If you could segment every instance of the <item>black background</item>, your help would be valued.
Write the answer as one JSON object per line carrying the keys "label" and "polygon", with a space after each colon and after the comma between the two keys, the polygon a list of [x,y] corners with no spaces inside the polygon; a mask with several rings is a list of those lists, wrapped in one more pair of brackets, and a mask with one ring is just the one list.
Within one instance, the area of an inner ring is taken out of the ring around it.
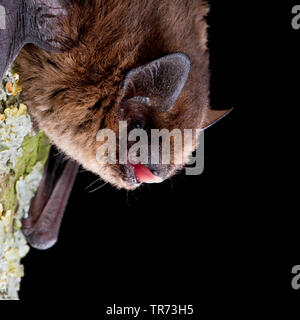
{"label": "black background", "polygon": [[[101,185],[101,181],[86,189],[97,177],[87,172],[81,172],[78,176],[63,222],[59,240],[55,247],[44,252],[32,249],[24,260],[26,275],[22,281],[20,297],[24,301],[64,301],[68,299],[97,302],[99,313],[104,315],[105,307],[114,303],[132,305],[153,303],[174,304],[195,304],[197,315],[208,309],[212,318],[217,311],[229,315],[262,314],[261,305],[266,313],[276,310],[282,305],[284,297],[293,305],[299,298],[300,292],[291,289],[291,268],[299,262],[299,239],[297,207],[293,208],[292,203],[297,196],[296,187],[292,187],[291,179],[297,182],[296,170],[292,170],[297,145],[292,142],[295,135],[293,121],[297,98],[297,82],[291,80],[293,74],[297,74],[299,51],[296,46],[300,33],[291,29],[290,25],[292,4],[286,2],[278,13],[272,1],[264,9],[261,4],[236,1],[220,1],[212,3],[212,10],[209,17],[212,78],[211,98],[213,107],[221,109],[235,107],[231,114],[205,132],[205,172],[199,176],[186,176],[182,174],[159,185],[144,186],[135,192],[118,191],[108,185],[94,192],[89,192]],[[238,306],[244,309],[240,314]]]}

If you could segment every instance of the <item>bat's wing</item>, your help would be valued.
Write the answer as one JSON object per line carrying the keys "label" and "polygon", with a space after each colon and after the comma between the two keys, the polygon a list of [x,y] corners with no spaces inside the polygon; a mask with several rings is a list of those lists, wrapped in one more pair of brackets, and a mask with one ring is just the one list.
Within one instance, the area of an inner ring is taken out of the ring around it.
{"label": "bat's wing", "polygon": [[62,48],[62,44],[55,38],[59,32],[59,22],[66,14],[67,0],[0,0],[0,82],[3,76],[10,65],[14,60],[23,46],[28,43],[32,43],[46,50],[59,52]]}
{"label": "bat's wing", "polygon": [[45,167],[42,180],[36,195],[32,202],[28,218],[23,220],[23,232],[31,246],[38,249],[48,249],[56,243],[58,236],[60,226],[65,209],[77,174],[79,165],[74,160],[66,160],[64,154],[59,154],[55,147],[52,147],[49,158]]}
{"label": "bat's wing", "polygon": [[18,53],[24,42],[22,41],[17,41],[16,37],[14,36],[17,28],[18,12],[19,11],[20,1],[10,1],[0,0],[0,82],[5,72]]}

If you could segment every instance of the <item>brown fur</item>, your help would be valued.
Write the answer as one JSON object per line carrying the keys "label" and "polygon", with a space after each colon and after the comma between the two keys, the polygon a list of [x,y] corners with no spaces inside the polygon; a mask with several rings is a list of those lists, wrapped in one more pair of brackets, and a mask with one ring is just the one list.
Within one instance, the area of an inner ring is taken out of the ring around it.
{"label": "brown fur", "polygon": [[[49,53],[32,45],[25,46],[16,60],[17,68],[23,82],[23,100],[29,106],[30,112],[53,142],[68,155],[81,163],[85,168],[98,174],[104,179],[119,187],[131,188],[120,176],[116,168],[99,164],[96,160],[96,150],[99,145],[96,141],[96,135],[99,128],[110,128],[117,132],[120,115],[119,104],[126,74],[133,68],[140,66],[170,53],[183,52],[191,58],[191,69],[187,83],[171,112],[153,115],[158,128],[199,128],[203,126],[209,105],[209,90],[208,51],[206,45],[206,26],[205,17],[208,12],[208,6],[205,0],[99,0],[88,1],[72,0],[72,7],[69,11],[69,18],[63,22],[62,33],[68,36],[73,44],[72,48],[62,53]],[[170,175],[178,168],[174,168]]]}

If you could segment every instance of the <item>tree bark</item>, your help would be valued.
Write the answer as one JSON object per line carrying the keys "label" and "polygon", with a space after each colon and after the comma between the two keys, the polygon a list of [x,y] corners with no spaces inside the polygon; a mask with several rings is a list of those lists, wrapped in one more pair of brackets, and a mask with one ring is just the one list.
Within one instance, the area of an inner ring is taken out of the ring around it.
{"label": "tree bark", "polygon": [[48,157],[50,145],[44,133],[35,128],[31,119],[27,111],[27,106],[21,103],[20,98],[21,89],[18,84],[19,80],[19,76],[10,68],[0,85],[0,300],[13,300],[18,299],[18,293],[20,286],[20,282],[24,272],[21,260],[29,251],[29,247],[21,230],[21,221],[28,213],[31,201],[38,187],[42,177],[43,169]]}

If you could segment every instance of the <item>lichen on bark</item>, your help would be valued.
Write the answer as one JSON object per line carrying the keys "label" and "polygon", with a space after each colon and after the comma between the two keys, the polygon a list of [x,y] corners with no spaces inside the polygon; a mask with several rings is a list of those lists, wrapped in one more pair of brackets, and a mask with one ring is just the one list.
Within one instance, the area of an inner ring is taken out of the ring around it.
{"label": "lichen on bark", "polygon": [[24,274],[23,267],[20,260],[26,255],[29,250],[26,240],[21,230],[21,220],[28,215],[30,203],[39,185],[42,176],[43,168],[47,160],[50,148],[48,140],[44,133],[34,128],[30,116],[27,111],[27,106],[20,102],[20,93],[22,89],[18,86],[19,76],[10,68],[0,85],[0,299],[18,299],[18,293],[21,279]]}

